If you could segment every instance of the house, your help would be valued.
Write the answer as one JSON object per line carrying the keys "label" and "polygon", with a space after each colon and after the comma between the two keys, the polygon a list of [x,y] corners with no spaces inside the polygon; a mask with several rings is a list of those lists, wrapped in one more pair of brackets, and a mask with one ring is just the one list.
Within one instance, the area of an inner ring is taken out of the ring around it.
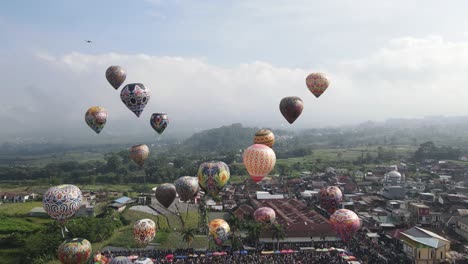
{"label": "house", "polygon": [[124,196],[122,197],[117,199],[112,202],[108,207],[112,208],[117,211],[120,212],[122,212],[124,209],[125,211],[126,205],[127,205],[132,203],[136,201],[128,197]]}
{"label": "house", "polygon": [[94,205],[91,205],[89,202],[85,201],[87,202],[82,202],[80,207],[76,213],[75,214],[76,217],[94,217],[95,215]]}
{"label": "house", "polygon": [[385,198],[390,199],[404,199],[405,197],[405,189],[401,186],[385,186],[382,190],[382,194]]}
{"label": "house", "polygon": [[412,202],[414,203],[409,203],[408,208],[409,212],[410,210],[412,222],[416,224],[417,225],[426,225],[430,224],[429,210],[429,206],[425,205],[421,203],[416,203]]}
{"label": "house", "polygon": [[463,237],[464,239],[468,241],[468,217],[464,216],[466,217],[461,217],[457,218],[456,225],[454,229],[456,233]]}
{"label": "house", "polygon": [[358,182],[363,181],[365,176],[365,175],[362,171],[358,170],[354,172],[353,175],[354,179]]}
{"label": "house", "polygon": [[28,215],[34,217],[48,217],[48,215],[44,208],[42,207],[35,207],[29,211]]}
{"label": "house", "polygon": [[447,252],[449,252],[450,248],[450,242],[446,239],[434,233],[424,229],[418,227],[414,227],[399,233],[399,238],[403,245],[403,252],[416,264],[437,263],[441,263],[445,261]]}
{"label": "house", "polygon": [[242,220],[246,218],[246,217],[250,217],[253,215],[254,211],[254,209],[250,206],[246,204],[243,204],[239,206],[240,207],[236,209],[233,214],[239,219]]}

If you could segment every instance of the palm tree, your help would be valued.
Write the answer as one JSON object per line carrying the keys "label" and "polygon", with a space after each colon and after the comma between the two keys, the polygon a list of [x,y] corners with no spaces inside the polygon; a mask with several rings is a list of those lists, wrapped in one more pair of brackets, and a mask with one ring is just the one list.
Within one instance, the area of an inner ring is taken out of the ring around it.
{"label": "palm tree", "polygon": [[254,241],[256,249],[258,247],[258,243],[260,235],[262,231],[262,225],[256,222],[252,222],[246,226],[248,231],[248,237],[253,241]]}
{"label": "palm tree", "polygon": [[277,240],[277,248],[279,251],[279,240],[283,240],[285,237],[285,231],[282,225],[276,223],[271,226],[272,234],[272,240],[275,239]]}
{"label": "palm tree", "polygon": [[188,248],[190,248],[192,243],[194,239],[194,237],[196,230],[195,228],[189,228],[182,231],[182,239],[188,244]]}
{"label": "palm tree", "polygon": [[238,219],[235,215],[231,215],[231,216],[227,221],[228,225],[229,224],[231,232],[230,240],[233,248],[237,248],[239,245],[239,239],[240,233],[239,235],[240,227],[241,223],[239,217]]}

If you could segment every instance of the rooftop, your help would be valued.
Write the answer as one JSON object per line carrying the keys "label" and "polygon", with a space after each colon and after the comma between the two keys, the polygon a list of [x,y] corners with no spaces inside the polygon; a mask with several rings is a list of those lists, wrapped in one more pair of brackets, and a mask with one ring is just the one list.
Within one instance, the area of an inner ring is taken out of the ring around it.
{"label": "rooftop", "polygon": [[414,227],[400,233],[400,234],[408,239],[409,239],[420,244],[433,248],[439,248],[446,245],[446,244],[450,242],[446,239],[430,231],[418,227]]}

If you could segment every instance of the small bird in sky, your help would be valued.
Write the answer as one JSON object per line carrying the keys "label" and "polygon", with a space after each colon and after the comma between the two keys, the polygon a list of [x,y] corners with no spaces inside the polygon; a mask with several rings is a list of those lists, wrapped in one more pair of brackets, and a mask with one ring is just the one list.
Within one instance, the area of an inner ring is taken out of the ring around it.
{"label": "small bird in sky", "polygon": [[86,43],[92,43],[92,41],[90,40],[85,40]]}

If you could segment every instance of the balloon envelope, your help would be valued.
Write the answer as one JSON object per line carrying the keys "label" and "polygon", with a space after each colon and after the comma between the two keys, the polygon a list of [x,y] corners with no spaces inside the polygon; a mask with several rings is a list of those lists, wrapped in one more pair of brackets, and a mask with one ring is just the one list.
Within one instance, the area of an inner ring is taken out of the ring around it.
{"label": "balloon envelope", "polygon": [[254,144],[263,144],[271,148],[274,144],[275,140],[275,136],[274,135],[270,130],[266,129],[262,129],[262,130],[257,131],[254,138]]}
{"label": "balloon envelope", "polygon": [[73,185],[60,185],[49,188],[46,192],[43,197],[43,208],[53,219],[57,220],[60,224],[64,224],[66,220],[72,217],[76,212],[80,208],[82,200],[82,195],[81,190],[77,187]]}
{"label": "balloon envelope", "polygon": [[209,230],[209,234],[213,240],[214,240],[217,245],[222,245],[224,241],[225,241],[229,238],[230,232],[230,228],[228,224],[225,220],[221,219],[215,219],[211,221],[210,221],[208,225]]}
{"label": "balloon envelope", "polygon": [[155,237],[156,233],[156,226],[154,221],[150,219],[142,219],[137,221],[134,225],[134,238],[137,244],[141,246],[145,246],[149,244]]}
{"label": "balloon envelope", "polygon": [[285,119],[291,124],[299,117],[303,110],[303,102],[300,98],[295,96],[290,96],[292,97],[286,97],[281,100],[280,105],[280,110]]}
{"label": "balloon envelope", "polygon": [[131,84],[127,84],[122,90],[120,96],[123,103],[138,117],[140,116],[149,100],[151,96],[150,90],[140,83],[133,83]]}
{"label": "balloon envelope", "polygon": [[338,187],[334,186],[330,186],[320,190],[319,195],[319,196],[321,207],[328,211],[332,215],[338,208],[342,200],[343,196],[341,191]]}
{"label": "balloon envelope", "polygon": [[131,147],[130,152],[130,157],[134,162],[140,166],[140,167],[144,165],[145,160],[148,158],[149,154],[149,149],[147,145],[142,144],[140,145],[136,145]]}
{"label": "balloon envelope", "polygon": [[110,66],[106,71],[106,78],[108,81],[116,90],[122,85],[126,78],[126,72],[122,67],[118,66]]}
{"label": "balloon envelope", "polygon": [[87,262],[91,255],[92,249],[91,243],[87,240],[82,238],[75,238],[71,239],[67,239],[59,246],[58,251],[58,257],[61,263],[66,264],[83,264]]}
{"label": "balloon envelope", "polygon": [[198,191],[198,185],[199,185],[197,177],[185,176],[183,176],[176,180],[174,184],[179,197],[182,201],[186,201],[190,200],[193,196],[195,196]]}
{"label": "balloon envelope", "polygon": [[306,84],[308,88],[317,98],[323,94],[328,87],[329,85],[329,81],[325,74],[321,73],[310,73],[306,78]]}
{"label": "balloon envelope", "polygon": [[166,113],[155,113],[151,115],[150,123],[152,127],[158,134],[162,134],[163,132],[166,128],[169,123],[169,121],[168,117]]}
{"label": "balloon envelope", "polygon": [[98,134],[99,134],[104,127],[106,123],[108,115],[107,111],[103,108],[98,106],[93,106],[88,109],[85,115],[85,120],[88,126],[92,129]]}
{"label": "balloon envelope", "polygon": [[275,165],[276,161],[276,156],[274,151],[269,147],[265,145],[259,144],[254,144],[245,150],[243,154],[243,162],[247,170],[251,177],[254,182],[259,182],[268,174],[272,171]]}
{"label": "balloon envelope", "polygon": [[172,204],[175,199],[177,194],[176,189],[174,185],[169,183],[165,183],[157,187],[155,194],[156,198],[160,204],[167,208]]}
{"label": "balloon envelope", "polygon": [[230,173],[229,168],[224,162],[218,161],[212,161],[208,162],[203,162],[200,166],[197,174],[200,187],[213,197],[217,195],[227,183],[230,177]]}
{"label": "balloon envelope", "polygon": [[261,207],[254,211],[254,218],[256,222],[267,225],[272,224],[274,223],[276,219],[276,215],[274,210],[272,208],[268,207]]}
{"label": "balloon envelope", "polygon": [[333,213],[330,217],[330,223],[338,235],[340,235],[341,239],[345,242],[349,241],[355,233],[361,226],[361,222],[358,216],[353,211],[346,209],[339,209]]}

